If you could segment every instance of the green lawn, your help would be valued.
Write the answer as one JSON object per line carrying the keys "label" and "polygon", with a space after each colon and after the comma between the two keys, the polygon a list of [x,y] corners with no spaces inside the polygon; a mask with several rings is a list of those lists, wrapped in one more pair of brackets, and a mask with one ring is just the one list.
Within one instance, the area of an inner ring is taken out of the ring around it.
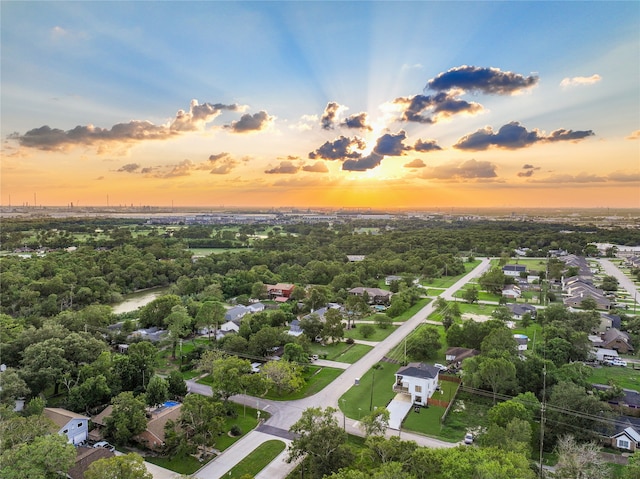
{"label": "green lawn", "polygon": [[285,449],[286,445],[283,441],[277,440],[270,440],[261,444],[240,462],[224,475],[225,478],[238,479],[244,476],[253,477],[259,473],[263,469]]}
{"label": "green lawn", "polygon": [[325,387],[336,379],[343,371],[342,369],[314,366],[309,366],[304,373],[305,385],[301,390],[290,394],[279,395],[274,391],[269,390],[264,397],[268,399],[285,401],[299,399],[313,395],[320,391]]}
{"label": "green lawn", "polygon": [[397,326],[390,326],[386,329],[381,329],[374,325],[374,333],[370,336],[366,338],[360,333],[360,327],[364,324],[358,324],[355,328],[345,331],[344,338],[351,338],[359,340],[373,341],[378,342],[382,341],[397,329]]}
{"label": "green lawn", "polygon": [[184,455],[182,456],[177,456],[172,458],[151,456],[145,457],[145,461],[180,474],[191,475],[203,466],[204,464],[199,462],[196,458],[190,455]]}
{"label": "green lawn", "polygon": [[[399,343],[387,353],[387,357],[402,363],[405,361],[405,343],[411,341],[411,336],[417,329],[417,328],[407,336],[405,340]],[[437,328],[440,334],[441,347],[432,360],[425,362],[437,362],[444,363],[445,359],[447,346],[446,339],[446,333],[443,326],[429,325]],[[407,362],[415,361],[416,359],[409,356],[406,358]]]}
{"label": "green lawn", "polygon": [[623,388],[640,391],[640,371],[632,369],[631,367],[606,367],[596,367],[592,368],[592,373],[588,379],[589,382],[595,384],[607,384],[609,380],[613,380],[618,385]]}
{"label": "green lawn", "polygon": [[360,378],[358,386],[354,385],[340,398],[339,403],[340,408],[347,417],[354,419],[358,419],[369,413],[369,408],[371,404],[373,409],[378,406],[385,407],[395,395],[392,389],[395,379],[395,374],[400,366],[396,364],[384,362],[379,362],[380,369],[375,371],[375,382],[373,383],[374,376],[372,368]]}
{"label": "green lawn", "polygon": [[350,345],[343,341],[324,345],[317,343],[312,343],[310,349],[311,349],[310,353],[315,354],[324,359],[352,364],[360,359],[372,349],[370,346],[357,344]]}
{"label": "green lawn", "polygon": [[420,310],[425,306],[431,302],[432,298],[423,298],[410,308],[399,316],[392,318],[392,322],[404,322],[412,317]]}
{"label": "green lawn", "polygon": [[[417,432],[451,442],[457,442],[462,440],[466,431],[460,431],[456,429],[447,428],[441,423],[441,419],[446,409],[445,407],[435,406],[430,406],[427,408],[420,408],[418,412],[411,410],[403,423],[403,428],[412,431]],[[433,396],[436,399],[450,400],[453,396],[458,384],[450,381],[440,381],[439,384],[441,388],[442,394],[438,392]]]}

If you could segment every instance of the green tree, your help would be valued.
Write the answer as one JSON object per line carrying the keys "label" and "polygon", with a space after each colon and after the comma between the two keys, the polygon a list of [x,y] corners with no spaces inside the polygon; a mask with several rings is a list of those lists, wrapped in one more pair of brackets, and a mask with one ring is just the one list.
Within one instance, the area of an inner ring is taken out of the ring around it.
{"label": "green tree", "polygon": [[228,356],[212,360],[210,368],[211,386],[214,394],[219,395],[226,403],[230,396],[243,392],[246,387],[246,378],[251,375],[251,363],[247,360],[239,358],[235,356]]}
{"label": "green tree", "polygon": [[152,377],[147,385],[145,396],[146,404],[151,407],[155,407],[161,405],[168,399],[169,395],[168,382],[163,378],[157,375],[152,376]]}
{"label": "green tree", "polygon": [[0,421],[0,437],[2,437],[2,441],[0,441],[0,450],[3,451],[26,444],[32,443],[38,437],[50,434],[52,429],[56,427],[52,421],[41,414],[37,415],[31,415],[26,417],[15,414],[10,417],[3,417]]}
{"label": "green tree", "polygon": [[358,328],[359,331],[362,336],[366,339],[372,336],[375,332],[375,327],[370,324],[364,323],[366,324],[361,324]]}
{"label": "green tree", "polygon": [[471,286],[469,287],[463,291],[462,295],[462,299],[463,299],[468,303],[472,304],[477,302],[479,297],[479,293],[477,288],[475,286]]}
{"label": "green tree", "polygon": [[270,385],[276,389],[278,395],[281,396],[283,392],[290,393],[300,390],[305,384],[300,367],[294,363],[282,359],[279,361],[270,361],[262,366],[260,373],[267,381]]}
{"label": "green tree", "polygon": [[31,345],[26,348],[23,353],[22,366],[22,376],[33,394],[38,394],[50,386],[54,386],[54,393],[57,394],[60,380],[62,379],[64,373],[72,370],[72,366],[65,357],[65,351],[63,347],[62,340],[56,338],[52,338]]}
{"label": "green tree", "polygon": [[26,383],[19,375],[17,371],[13,368],[7,368],[4,372],[0,373],[0,403],[9,405],[13,407],[16,399],[29,395],[30,391]]}
{"label": "green tree", "polygon": [[147,471],[143,458],[139,455],[135,453],[129,453],[129,454],[100,459],[90,464],[84,475],[84,479],[153,479],[153,475]]}
{"label": "green tree", "polygon": [[500,268],[495,267],[481,275],[478,281],[482,289],[490,293],[498,295],[501,294],[502,290],[505,285],[510,283],[509,278],[506,276],[504,274]]}
{"label": "green tree", "polygon": [[311,341],[315,341],[315,338],[321,337],[323,329],[323,324],[318,315],[313,313],[300,320],[300,326],[306,336],[308,336]]}
{"label": "green tree", "polygon": [[508,359],[513,359],[518,355],[517,343],[511,332],[507,327],[492,330],[483,340],[481,344],[481,351],[485,356],[494,357],[504,357]]}
{"label": "green tree", "polygon": [[19,445],[4,452],[0,458],[1,467],[0,472],[0,479],[56,479],[60,477],[60,471],[67,471],[75,464],[76,452],[75,447],[67,441],[67,437],[57,434],[36,437],[32,442]]}
{"label": "green tree", "polygon": [[345,311],[345,316],[347,320],[347,330],[351,329],[352,323],[363,319],[366,315],[370,313],[369,307],[362,296],[350,294],[347,298],[344,305]]}
{"label": "green tree", "polygon": [[129,442],[132,437],[144,431],[147,426],[146,409],[146,405],[143,398],[137,397],[130,391],[126,391],[121,393],[112,400],[113,409],[112,414],[105,419],[106,432],[106,436],[112,439],[117,445],[123,445]]}
{"label": "green tree", "polygon": [[195,321],[197,327],[206,327],[209,341],[211,339],[210,330],[213,325],[217,335],[217,328],[223,323],[226,310],[223,304],[217,301],[205,301],[200,308],[196,316]]}
{"label": "green tree", "polygon": [[583,309],[588,310],[596,310],[598,306],[596,300],[589,296],[583,299],[580,303],[580,307]]}
{"label": "green tree", "polygon": [[281,359],[295,363],[304,364],[309,362],[309,357],[302,345],[295,343],[287,343],[284,347],[284,351]]}
{"label": "green tree", "polygon": [[83,383],[72,388],[69,392],[67,401],[70,409],[80,412],[81,411],[86,412],[91,408],[103,404],[108,403],[111,397],[111,389],[108,384],[105,376],[100,374],[96,376],[87,378]]}
{"label": "green tree", "polygon": [[426,360],[435,358],[442,345],[440,338],[440,334],[436,326],[430,325],[423,325],[416,330],[407,340],[407,354],[413,358],[420,360]]}
{"label": "green tree", "polygon": [[341,340],[344,336],[344,329],[342,321],[343,319],[342,313],[337,309],[329,309],[325,314],[325,320],[322,331],[322,336],[325,338],[329,338],[333,342],[337,342]]}
{"label": "green tree", "polygon": [[309,408],[303,411],[301,418],[291,427],[290,431],[296,435],[289,448],[288,462],[294,461],[306,456],[306,461],[309,465],[312,478],[319,479],[326,475],[337,471],[341,468],[347,466],[353,461],[353,454],[346,443],[347,435],[339,425],[335,415],[336,409],[329,407],[324,410],[320,408]]}
{"label": "green tree", "polygon": [[187,385],[181,374],[178,370],[172,370],[169,374],[167,378],[169,397],[173,399],[178,399],[187,395],[188,389]]}
{"label": "green tree", "polygon": [[154,326],[161,327],[165,324],[165,320],[171,313],[174,306],[181,304],[181,300],[179,296],[175,295],[164,295],[152,301],[143,307],[140,312],[139,325],[144,328]]}
{"label": "green tree", "polygon": [[196,446],[211,447],[215,444],[215,440],[222,431],[224,426],[224,409],[222,404],[212,398],[196,394],[192,394],[185,397],[181,410],[179,423],[185,435],[187,442]]}
{"label": "green tree", "polygon": [[192,319],[189,315],[185,307],[181,305],[177,305],[172,308],[171,312],[165,319],[165,323],[169,332],[172,344],[172,358],[176,359],[176,350],[178,342],[183,338],[191,331]]}
{"label": "green tree", "polygon": [[386,407],[376,407],[371,413],[361,418],[360,423],[366,437],[378,435],[379,436],[384,436],[389,424],[390,413]]}
{"label": "green tree", "polygon": [[392,320],[389,316],[383,313],[379,313],[375,315],[374,320],[377,327],[384,330],[388,329],[391,326]]}

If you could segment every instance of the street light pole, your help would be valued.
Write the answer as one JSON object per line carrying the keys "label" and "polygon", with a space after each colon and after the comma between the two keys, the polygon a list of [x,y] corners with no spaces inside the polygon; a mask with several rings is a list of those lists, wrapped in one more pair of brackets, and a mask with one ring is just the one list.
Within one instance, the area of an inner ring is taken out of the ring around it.
{"label": "street light pole", "polygon": [[378,364],[377,364],[373,366],[373,374],[371,387],[370,398],[370,411],[372,411],[373,393],[374,389],[375,377],[375,373],[379,366]]}

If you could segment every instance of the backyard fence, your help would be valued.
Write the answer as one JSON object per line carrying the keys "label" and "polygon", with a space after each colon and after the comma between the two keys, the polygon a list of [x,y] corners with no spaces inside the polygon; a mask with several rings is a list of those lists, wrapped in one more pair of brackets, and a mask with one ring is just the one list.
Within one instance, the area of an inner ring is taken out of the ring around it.
{"label": "backyard fence", "polygon": [[438,378],[442,381],[447,381],[457,383],[457,386],[452,396],[448,402],[444,401],[437,400],[435,401],[446,403],[444,404],[435,404],[438,405],[446,406],[445,411],[440,419],[441,425],[445,421],[448,414],[451,408],[460,389],[461,383],[461,379],[457,377],[444,375]]}

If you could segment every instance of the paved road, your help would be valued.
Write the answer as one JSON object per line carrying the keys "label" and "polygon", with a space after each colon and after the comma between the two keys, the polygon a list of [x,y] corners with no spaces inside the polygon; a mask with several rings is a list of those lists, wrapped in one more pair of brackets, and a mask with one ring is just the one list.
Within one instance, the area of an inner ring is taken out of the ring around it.
{"label": "paved road", "polygon": [[633,281],[629,278],[619,269],[612,262],[607,259],[598,259],[599,264],[601,265],[606,274],[610,276],[614,276],[618,281],[620,287],[626,290],[629,294],[631,298],[638,299],[640,295],[638,294],[638,290],[636,286]]}
{"label": "paved road", "polygon": [[[268,412],[272,416],[263,424],[276,429],[261,428],[264,431],[287,431],[301,416],[303,411],[310,407],[333,407],[338,409],[338,400],[354,383],[355,379],[361,377],[375,364],[381,361],[384,356],[427,318],[434,311],[434,302],[432,301],[399,327],[384,340],[376,344],[368,354],[350,366],[334,381],[317,394],[300,400],[283,402],[265,400],[239,394],[230,398],[235,402],[248,405]],[[192,477],[200,479],[217,479],[264,441],[277,438],[287,442],[281,435],[274,435],[256,430],[249,433]],[[490,261],[485,258],[476,268],[443,292],[441,296],[448,300],[453,300],[453,294],[473,278],[479,276],[490,268]],[[284,478],[296,465],[284,462],[285,453],[274,461],[268,471],[257,475],[258,479],[275,479]],[[456,445],[424,436],[401,431],[397,434],[404,440],[415,440],[420,446],[433,447],[452,447]],[[347,418],[338,412],[337,417],[341,420],[347,432],[359,435],[363,434],[358,421]],[[189,392],[211,396],[211,388],[188,380]],[[388,438],[396,432],[387,431]]]}

